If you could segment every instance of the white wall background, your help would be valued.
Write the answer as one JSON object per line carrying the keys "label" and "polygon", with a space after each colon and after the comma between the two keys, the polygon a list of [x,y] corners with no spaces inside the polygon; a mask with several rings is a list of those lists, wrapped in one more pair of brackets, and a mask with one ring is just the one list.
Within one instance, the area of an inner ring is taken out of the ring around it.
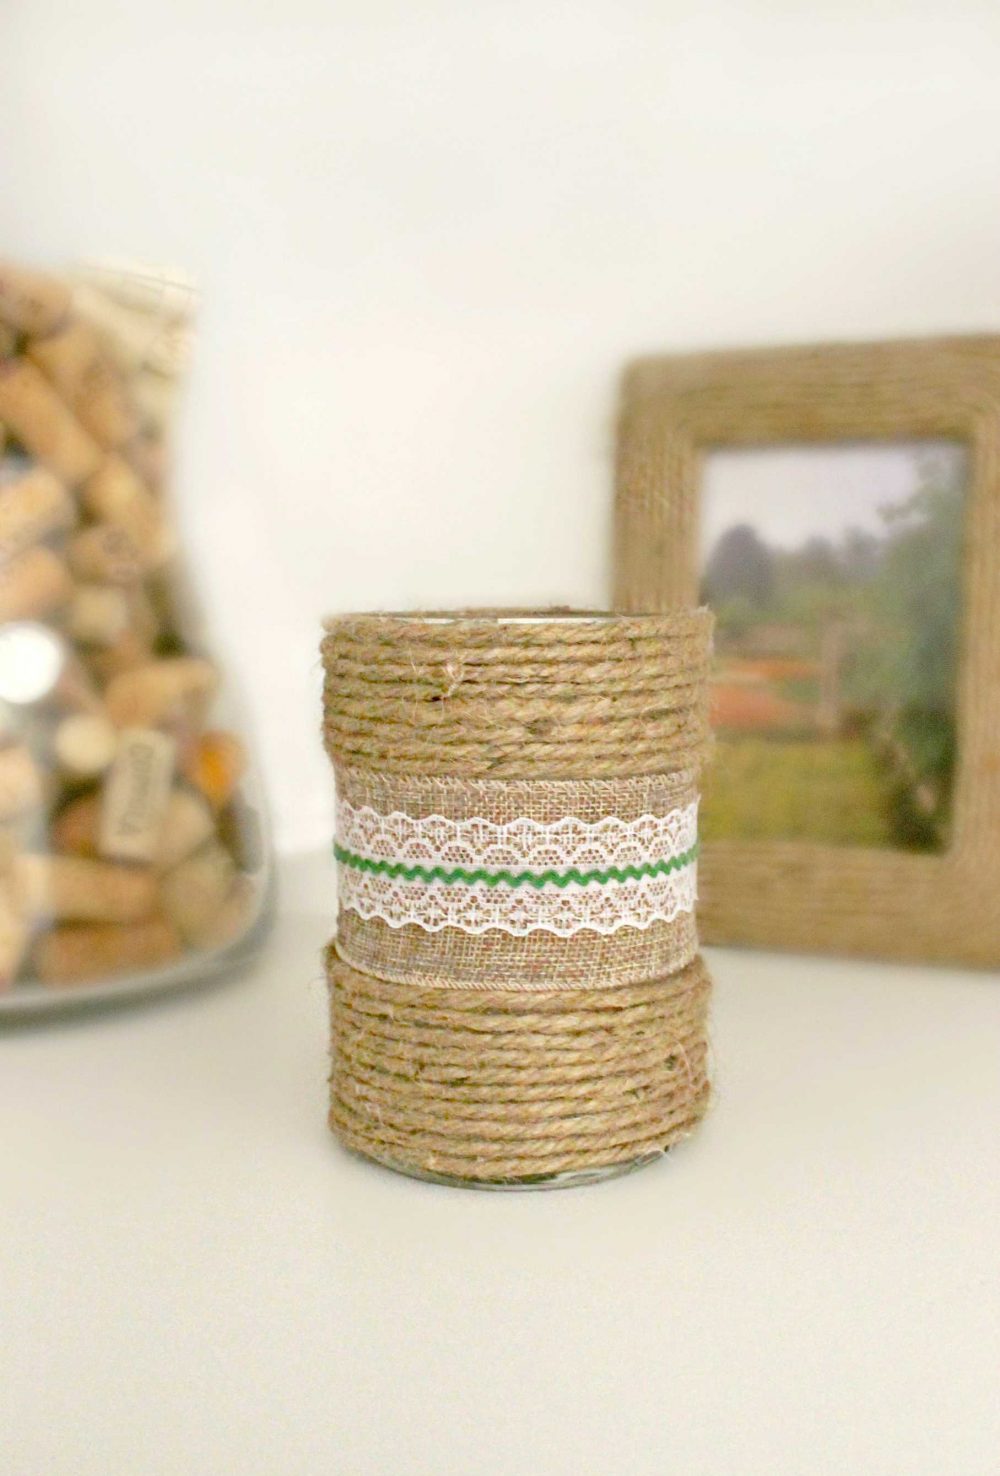
{"label": "white wall background", "polygon": [[466,602],[595,601],[606,592],[614,388],[621,361],[638,350],[1000,328],[1000,6],[993,0],[491,0],[76,0],[6,0],[0,10],[0,246],[5,254],[54,262],[89,254],[127,255],[185,266],[206,288],[203,334],[184,426],[178,501],[217,645],[243,678],[285,847],[328,839],[330,786],[318,739],[316,643],[321,614],[338,609]]}

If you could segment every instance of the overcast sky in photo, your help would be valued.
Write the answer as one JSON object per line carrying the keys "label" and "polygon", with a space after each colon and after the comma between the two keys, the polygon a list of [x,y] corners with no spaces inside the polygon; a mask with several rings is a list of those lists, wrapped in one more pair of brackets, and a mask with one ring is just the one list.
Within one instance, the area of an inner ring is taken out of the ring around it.
{"label": "overcast sky in photo", "polygon": [[707,454],[702,486],[701,537],[702,559],[710,552],[720,534],[738,523],[750,523],[766,543],[790,550],[812,536],[823,536],[836,540],[851,526],[877,535],[885,529],[878,510],[884,505],[899,503],[917,489],[926,463],[941,467],[950,479],[965,476],[965,448],[954,442],[923,441],[919,442],[856,443],[826,446],[799,445],[723,448]]}

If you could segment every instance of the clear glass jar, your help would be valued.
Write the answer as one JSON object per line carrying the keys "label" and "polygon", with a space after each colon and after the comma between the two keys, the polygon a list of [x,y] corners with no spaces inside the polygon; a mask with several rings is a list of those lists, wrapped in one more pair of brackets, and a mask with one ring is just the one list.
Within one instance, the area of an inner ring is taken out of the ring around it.
{"label": "clear glass jar", "polygon": [[27,1010],[154,989],[217,971],[247,957],[260,942],[268,918],[272,864],[260,787],[230,684],[209,654],[186,582],[166,496],[171,421],[190,340],[195,297],[190,285],[173,275],[115,267],[85,268],[63,280],[0,264],[0,1010]]}

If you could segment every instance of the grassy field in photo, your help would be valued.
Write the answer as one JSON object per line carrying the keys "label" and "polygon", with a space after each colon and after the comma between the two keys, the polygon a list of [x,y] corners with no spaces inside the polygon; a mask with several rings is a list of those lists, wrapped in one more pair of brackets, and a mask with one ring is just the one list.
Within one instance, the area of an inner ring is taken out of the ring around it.
{"label": "grassy field in photo", "polygon": [[722,736],[717,740],[715,757],[705,778],[701,830],[705,840],[797,840],[830,845],[848,845],[886,848],[895,845],[895,833],[889,818],[890,800],[886,778],[869,745],[864,740],[792,741]]}

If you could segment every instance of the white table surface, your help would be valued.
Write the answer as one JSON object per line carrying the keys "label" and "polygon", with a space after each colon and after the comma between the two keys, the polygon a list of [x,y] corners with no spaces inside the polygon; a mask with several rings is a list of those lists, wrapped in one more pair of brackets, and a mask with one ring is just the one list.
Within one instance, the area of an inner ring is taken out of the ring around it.
{"label": "white table surface", "polygon": [[0,1471],[6,1476],[694,1476],[988,1476],[1000,1468],[1000,1187],[1000,979],[984,975],[714,952],[717,1100],[700,1134],[652,1168],[604,1185],[554,1193],[485,1194],[424,1185],[365,1164],[341,1151],[324,1127],[326,1032],[318,950],[331,926],[331,868],[318,857],[287,865],[282,918],[260,962],[244,978],[137,1007],[0,1031]]}

